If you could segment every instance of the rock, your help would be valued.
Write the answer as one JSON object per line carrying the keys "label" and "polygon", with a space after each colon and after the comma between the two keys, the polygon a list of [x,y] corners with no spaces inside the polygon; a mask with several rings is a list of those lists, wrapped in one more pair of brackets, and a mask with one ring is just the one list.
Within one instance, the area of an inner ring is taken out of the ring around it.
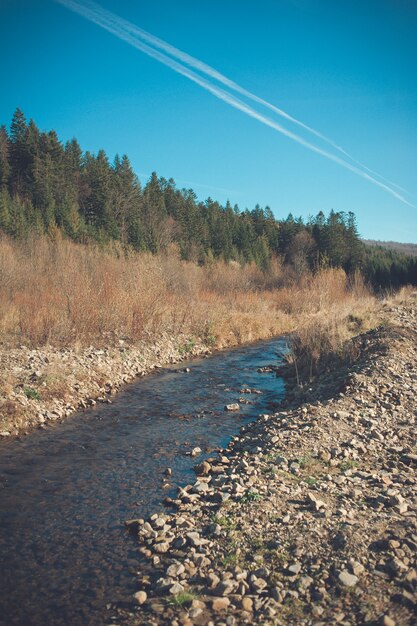
{"label": "rock", "polygon": [[136,592],[133,596],[137,604],[141,605],[145,603],[147,599],[147,594],[146,592],[141,590],[141,591]]}
{"label": "rock", "polygon": [[243,597],[242,601],[241,602],[242,609],[248,612],[252,612],[253,610],[253,600],[249,597]]}
{"label": "rock", "polygon": [[169,593],[172,595],[176,595],[184,592],[185,589],[183,585],[177,582],[176,582],[170,587],[169,588]]}
{"label": "rock", "polygon": [[349,564],[350,565],[351,573],[355,575],[356,576],[358,576],[364,572],[365,570],[364,566],[360,563],[356,561],[352,560],[351,560]]}
{"label": "rock", "polygon": [[407,582],[415,584],[417,581],[417,571],[414,569],[410,569],[407,573],[405,579]]}
{"label": "rock", "polygon": [[190,453],[191,456],[194,457],[202,453],[202,451],[200,447],[194,447]]}
{"label": "rock", "polygon": [[174,563],[168,567],[166,571],[166,575],[170,577],[175,578],[179,576],[185,572],[185,568],[183,564],[181,563]]}
{"label": "rock", "polygon": [[300,587],[306,589],[312,585],[314,581],[310,576],[305,576],[300,579]]}
{"label": "rock", "polygon": [[388,503],[389,506],[399,506],[403,504],[404,502],[404,498],[400,495],[402,494],[394,494],[390,496]]}
{"label": "rock", "polygon": [[344,570],[339,574],[338,578],[341,584],[348,587],[352,587],[356,585],[358,581],[358,577],[353,574],[351,574],[346,570]]}
{"label": "rock", "polygon": [[212,599],[212,607],[213,611],[218,612],[224,611],[225,610],[229,607],[230,603],[230,599],[226,597],[218,597]]}
{"label": "rock", "polygon": [[255,580],[251,582],[251,585],[254,591],[258,593],[262,591],[267,587],[267,583],[264,579],[260,578],[256,578]]}
{"label": "rock", "polygon": [[152,524],[155,529],[160,529],[164,528],[165,524],[165,519],[164,519],[160,517],[155,518],[157,519],[152,520]]}
{"label": "rock", "polygon": [[382,626],[396,626],[396,622],[388,615],[384,615],[381,621]]}
{"label": "rock", "polygon": [[203,494],[209,491],[209,489],[210,489],[208,484],[204,482],[198,482],[193,485],[192,492],[192,493],[199,494]]}
{"label": "rock", "polygon": [[139,528],[144,524],[144,520],[140,518],[138,519],[125,520],[125,526],[131,531],[135,533],[138,532]]}
{"label": "rock", "polygon": [[156,553],[161,554],[168,552],[170,545],[168,542],[161,542],[154,544],[153,548],[154,552],[158,552]]}
{"label": "rock", "polygon": [[220,582],[220,579],[215,573],[211,572],[207,577],[207,581],[210,588],[210,589],[214,589]]}
{"label": "rock", "polygon": [[0,437],[7,437],[11,436],[11,433],[8,431],[0,431]]}
{"label": "rock", "polygon": [[317,511],[321,509],[326,508],[326,503],[316,497],[314,493],[310,492],[309,492],[306,499],[308,504],[310,505],[310,507]]}
{"label": "rock", "polygon": [[291,565],[287,568],[289,573],[296,575],[301,571],[301,564],[297,562]]}
{"label": "rock", "polygon": [[195,547],[198,547],[204,545],[208,543],[208,540],[201,538],[198,532],[194,531],[193,532],[189,532],[185,534],[191,544]]}
{"label": "rock", "polygon": [[389,573],[394,576],[398,576],[407,571],[407,566],[401,560],[397,558],[392,558],[394,559],[389,560],[386,565],[386,568]]}
{"label": "rock", "polygon": [[275,601],[276,602],[280,604],[283,602],[284,598],[284,594],[283,594],[281,589],[277,586],[276,586],[272,588],[271,592],[271,596]]}
{"label": "rock", "polygon": [[199,568],[203,568],[207,567],[211,564],[211,560],[209,558],[202,554],[195,554],[193,558],[196,564]]}
{"label": "rock", "polygon": [[225,406],[225,410],[228,411],[235,412],[240,410],[240,405],[237,403],[232,403]]}
{"label": "rock", "polygon": [[221,596],[230,595],[235,589],[236,585],[234,581],[229,579],[230,580],[225,580],[220,582],[215,589],[215,593],[219,596]]}
{"label": "rock", "polygon": [[211,468],[211,465],[206,461],[204,461],[198,465],[194,468],[197,475],[202,476],[208,475],[209,472]]}
{"label": "rock", "polygon": [[318,617],[322,616],[324,612],[324,608],[316,605],[317,606],[313,606],[312,610],[312,614],[314,617]]}
{"label": "rock", "polygon": [[199,608],[203,610],[206,608],[206,603],[201,600],[197,599],[193,599],[191,603],[191,607],[194,608]]}

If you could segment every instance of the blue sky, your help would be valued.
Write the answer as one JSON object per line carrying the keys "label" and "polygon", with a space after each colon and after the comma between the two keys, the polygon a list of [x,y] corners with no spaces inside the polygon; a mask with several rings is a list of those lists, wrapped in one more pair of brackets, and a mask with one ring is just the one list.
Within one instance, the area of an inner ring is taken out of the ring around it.
{"label": "blue sky", "polygon": [[[384,189],[295,142],[217,98],[198,85],[77,14],[50,0],[0,0],[0,53],[4,63],[0,104],[0,123],[8,124],[17,105],[44,130],[54,128],[63,140],[76,136],[85,150],[105,149],[111,159],[117,153],[127,153],[142,182],[154,170],[164,177],[173,177],[179,186],[192,186],[202,200],[208,196],[252,209],[256,203],[270,206],[279,219],[290,212],[306,217],[321,210],[355,211],[361,234],[368,238],[417,242],[417,211]],[[241,3],[230,0],[189,0],[141,2],[137,0],[103,0],[100,5],[213,67],[249,91],[280,108],[331,139],[365,165],[406,190],[390,187],[417,206],[417,4],[412,0],[260,0]],[[289,122],[274,116],[274,120],[309,141],[334,153],[331,147]],[[271,113],[252,103],[254,108],[271,118]]]}

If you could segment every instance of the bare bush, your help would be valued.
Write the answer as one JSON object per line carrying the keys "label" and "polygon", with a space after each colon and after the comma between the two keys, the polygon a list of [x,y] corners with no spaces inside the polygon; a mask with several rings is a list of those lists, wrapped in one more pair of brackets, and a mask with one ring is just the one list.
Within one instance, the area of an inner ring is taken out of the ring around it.
{"label": "bare bush", "polygon": [[[193,335],[213,345],[224,346],[288,332],[303,325],[311,345],[309,349],[314,361],[318,352],[323,353],[323,339],[317,337],[320,314],[328,323],[330,311],[358,309],[355,298],[366,302],[367,291],[358,275],[349,281],[343,271],[328,269],[314,275],[305,272],[296,283],[288,280],[287,268],[276,258],[265,272],[253,264],[242,266],[237,263],[211,262],[202,267],[194,263],[181,261],[176,246],[171,246],[168,253],[156,255],[127,252],[116,244],[105,249],[91,245],[79,245],[58,236],[54,240],[43,238],[16,243],[6,238],[0,239],[0,335],[4,344],[11,345],[26,343],[31,345],[108,344],[122,338],[133,342],[154,337],[162,333]],[[326,329],[330,343],[337,342],[337,328]]]}
{"label": "bare bush", "polygon": [[372,308],[373,299],[359,272],[349,278],[342,270],[327,270],[321,272],[311,279],[311,284],[309,292],[311,294],[310,311],[304,311],[293,337],[289,358],[295,365],[298,380],[301,372],[310,380],[320,364],[336,356],[346,359],[353,358],[351,345],[348,341],[352,336],[375,325],[375,321],[372,316]]}

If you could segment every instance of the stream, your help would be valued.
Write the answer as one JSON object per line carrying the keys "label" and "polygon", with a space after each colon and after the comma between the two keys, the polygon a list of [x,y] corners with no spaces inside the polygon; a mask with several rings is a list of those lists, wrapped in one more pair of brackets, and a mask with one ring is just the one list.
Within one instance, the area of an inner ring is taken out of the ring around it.
{"label": "stream", "polygon": [[[141,564],[137,541],[123,528],[125,519],[145,516],[162,509],[165,496],[175,497],[177,486],[195,481],[193,466],[219,447],[225,447],[242,425],[254,420],[261,413],[271,412],[284,394],[284,382],[274,372],[258,373],[258,367],[282,362],[287,342],[281,338],[231,350],[162,369],[125,387],[113,400],[112,404],[101,404],[87,411],[75,414],[60,424],[37,430],[28,436],[0,442],[0,624],[10,626],[100,626],[111,623],[112,612],[105,608],[108,603],[128,604],[137,588],[134,575]],[[223,407],[244,397],[250,404],[241,404],[240,413],[226,412]],[[198,445],[204,453],[194,459],[185,453]],[[259,390],[262,394],[241,394],[244,387]],[[164,473],[167,467],[173,468],[169,484]]]}

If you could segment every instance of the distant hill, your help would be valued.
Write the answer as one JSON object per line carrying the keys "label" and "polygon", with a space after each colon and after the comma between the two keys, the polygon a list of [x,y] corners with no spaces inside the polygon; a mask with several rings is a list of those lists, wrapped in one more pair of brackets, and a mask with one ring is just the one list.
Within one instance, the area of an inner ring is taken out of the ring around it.
{"label": "distant hill", "polygon": [[417,244],[411,243],[402,243],[391,241],[362,240],[364,244],[371,246],[378,246],[392,250],[398,253],[410,256],[417,256]]}

